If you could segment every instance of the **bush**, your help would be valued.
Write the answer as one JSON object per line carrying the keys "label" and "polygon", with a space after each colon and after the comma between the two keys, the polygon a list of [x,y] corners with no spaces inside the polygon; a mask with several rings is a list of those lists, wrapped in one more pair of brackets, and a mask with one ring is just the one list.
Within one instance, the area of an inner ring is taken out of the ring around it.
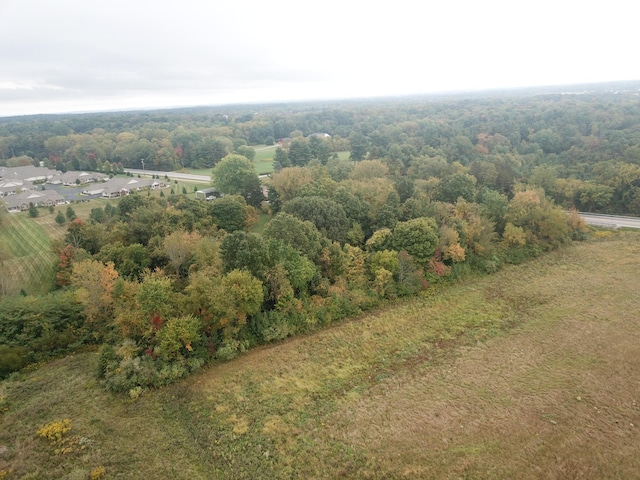
{"label": "bush", "polygon": [[71,421],[68,419],[63,419],[65,420],[51,422],[45,425],[41,428],[37,432],[39,436],[48,440],[54,443],[59,443],[67,433],[71,431],[72,427]]}
{"label": "bush", "polygon": [[100,480],[106,477],[106,470],[104,466],[100,466],[91,470],[90,475],[90,479],[93,480]]}
{"label": "bush", "polygon": [[113,346],[108,344],[101,345],[98,355],[98,361],[96,367],[96,376],[99,378],[104,378],[107,372],[110,365],[117,364],[119,360],[115,350]]}
{"label": "bush", "polygon": [[38,211],[36,206],[32,203],[29,203],[29,206],[28,213],[31,218],[34,218],[39,216],[39,211]]}
{"label": "bush", "polygon": [[158,342],[157,353],[163,360],[169,361],[196,355],[202,344],[202,323],[200,319],[190,315],[185,317],[175,318],[170,319],[156,334],[156,338]]}
{"label": "bush", "polygon": [[239,354],[244,352],[247,348],[247,343],[233,339],[229,339],[224,341],[222,346],[217,350],[216,354],[216,358],[220,360],[225,361],[231,360]]}
{"label": "bush", "polygon": [[128,393],[132,398],[138,396],[146,389],[164,386],[174,382],[201,368],[206,362],[204,355],[205,349],[201,348],[197,355],[189,358],[179,356],[169,361],[156,357],[153,352],[148,351],[141,355],[137,355],[135,343],[130,340],[125,340],[118,349],[108,345],[103,346],[100,351],[96,373],[98,377],[103,379],[105,388],[110,391],[121,393]]}
{"label": "bush", "polygon": [[290,316],[278,311],[260,312],[252,322],[251,329],[253,333],[257,336],[259,340],[265,343],[282,340],[297,333],[299,329],[291,323]]}
{"label": "bush", "polygon": [[0,359],[0,377],[23,367],[29,362],[49,359],[54,356],[68,353],[82,345],[91,341],[90,331],[86,328],[81,306],[71,292],[58,292],[40,297],[21,296],[4,299],[0,304],[0,346],[5,349]]}
{"label": "bush", "polygon": [[16,346],[14,347],[6,345],[0,345],[0,379],[4,379],[11,373],[20,370],[28,364],[30,360],[28,348]]}

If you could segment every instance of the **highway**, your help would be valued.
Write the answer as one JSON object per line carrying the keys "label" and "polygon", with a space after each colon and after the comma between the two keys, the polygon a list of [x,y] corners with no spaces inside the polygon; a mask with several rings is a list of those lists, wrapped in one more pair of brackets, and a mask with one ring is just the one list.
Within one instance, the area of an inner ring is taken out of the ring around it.
{"label": "highway", "polygon": [[150,170],[132,169],[125,169],[124,171],[132,174],[139,175],[149,176],[156,175],[163,179],[166,175],[171,179],[186,180],[210,183],[211,179],[209,175],[199,175],[175,172],[155,171]]}
{"label": "highway", "polygon": [[[127,168],[123,170],[132,174],[138,175],[149,176],[156,175],[163,179],[167,175],[171,179],[185,180],[210,183],[212,178],[208,175],[201,175],[191,174],[169,171],[170,172],[160,171],[147,170],[135,169],[129,169]],[[263,175],[258,175],[261,180],[270,176],[267,174],[261,174]]]}
{"label": "highway", "polygon": [[640,228],[640,218],[611,215],[597,214],[579,212],[579,215],[590,225],[614,228],[626,227],[627,228]]}

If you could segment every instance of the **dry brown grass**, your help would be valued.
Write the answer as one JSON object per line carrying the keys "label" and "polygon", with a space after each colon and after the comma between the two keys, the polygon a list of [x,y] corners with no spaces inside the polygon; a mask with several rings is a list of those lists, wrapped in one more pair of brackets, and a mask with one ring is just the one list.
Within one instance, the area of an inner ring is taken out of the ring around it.
{"label": "dry brown grass", "polygon": [[[331,419],[332,428],[342,441],[366,453],[367,467],[359,473],[374,478],[640,478],[640,375],[640,245],[636,236],[626,242],[611,242],[606,249],[585,245],[553,254],[540,261],[511,270],[484,283],[483,288],[490,299],[500,298],[520,307],[513,314],[523,315],[521,326],[508,335],[459,351],[456,360],[434,368],[401,371],[393,378],[374,387],[369,394],[355,402],[344,402]],[[528,306],[522,311],[523,298]]]}

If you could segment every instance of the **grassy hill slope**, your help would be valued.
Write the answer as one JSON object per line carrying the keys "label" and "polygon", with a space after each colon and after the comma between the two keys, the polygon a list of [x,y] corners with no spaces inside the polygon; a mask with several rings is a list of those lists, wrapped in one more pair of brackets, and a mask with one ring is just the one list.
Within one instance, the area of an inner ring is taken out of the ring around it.
{"label": "grassy hill slope", "polygon": [[[640,236],[633,233],[617,233],[555,252],[536,261],[375,312],[318,333],[252,351],[234,361],[212,367],[177,384],[134,400],[106,395],[91,377],[96,355],[88,352],[56,361],[0,383],[0,477],[11,478],[88,478],[92,470],[103,466],[108,478],[242,479],[277,478],[637,478],[640,467],[640,290]],[[56,446],[36,433],[44,424],[69,418],[73,427]]]}

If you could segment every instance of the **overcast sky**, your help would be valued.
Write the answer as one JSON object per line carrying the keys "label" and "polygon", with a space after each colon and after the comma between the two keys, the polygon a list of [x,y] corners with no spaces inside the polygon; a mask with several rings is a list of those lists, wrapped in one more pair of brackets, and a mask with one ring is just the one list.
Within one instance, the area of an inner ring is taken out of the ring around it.
{"label": "overcast sky", "polygon": [[172,1],[164,0],[0,0],[0,116],[46,113],[295,100],[361,97],[621,80],[640,80],[638,53],[637,14],[634,2],[615,0],[596,2],[565,0],[522,2],[499,0],[407,0],[381,1],[327,0],[316,2],[285,0]]}

